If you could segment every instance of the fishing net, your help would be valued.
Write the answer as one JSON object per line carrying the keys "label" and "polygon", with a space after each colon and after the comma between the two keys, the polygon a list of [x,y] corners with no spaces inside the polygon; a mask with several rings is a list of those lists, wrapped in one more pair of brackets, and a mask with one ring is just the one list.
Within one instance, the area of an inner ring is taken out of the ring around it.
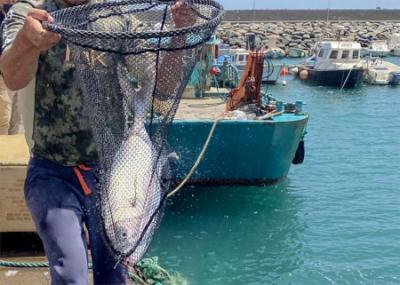
{"label": "fishing net", "polygon": [[202,46],[212,35],[221,20],[222,8],[218,3],[210,0],[193,0],[178,4],[174,1],[134,0],[90,4],[59,10],[51,14],[55,21],[45,24],[48,30],[59,33],[68,43],[68,47],[77,72],[75,72],[82,91],[85,106],[90,122],[99,157],[99,185],[100,191],[98,213],[101,217],[104,236],[112,252],[119,260],[135,265],[144,255],[162,215],[162,210],[168,189],[169,175],[169,151],[166,141],[169,127],[173,119],[182,94],[196,63],[197,56]]}

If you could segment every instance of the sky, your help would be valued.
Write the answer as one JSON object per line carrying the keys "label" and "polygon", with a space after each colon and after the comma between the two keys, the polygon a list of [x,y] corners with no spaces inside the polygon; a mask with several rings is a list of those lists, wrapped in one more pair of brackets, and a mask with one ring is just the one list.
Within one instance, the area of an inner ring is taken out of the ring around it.
{"label": "sky", "polygon": [[[385,9],[400,9],[400,0],[254,0],[257,9],[327,9],[328,5],[333,9],[374,9],[378,6]],[[220,3],[228,10],[237,9],[252,9],[253,5],[253,0],[216,0]]]}

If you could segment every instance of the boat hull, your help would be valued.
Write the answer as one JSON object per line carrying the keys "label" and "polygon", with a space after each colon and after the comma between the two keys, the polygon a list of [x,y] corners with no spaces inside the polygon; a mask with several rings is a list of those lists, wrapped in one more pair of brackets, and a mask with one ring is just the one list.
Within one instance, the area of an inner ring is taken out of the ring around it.
{"label": "boat hull", "polygon": [[374,57],[386,57],[390,55],[390,51],[369,51],[367,55]]}
{"label": "boat hull", "polygon": [[302,70],[307,70],[308,74],[307,80],[312,84],[330,86],[334,86],[342,88],[353,88],[359,86],[363,80],[364,69],[355,69],[333,70],[316,70],[309,68],[300,68],[299,73],[300,74]]}
{"label": "boat hull", "polygon": [[391,52],[392,57],[393,56],[395,56],[399,57],[400,55],[400,48],[394,48]]}
{"label": "boat hull", "polygon": [[[254,185],[275,183],[287,175],[299,144],[302,139],[308,118],[306,115],[285,114],[277,117],[270,121],[222,121],[218,123],[213,137],[206,152],[197,169],[191,178],[188,184],[205,185]],[[213,120],[175,120],[169,136],[169,142],[172,148],[177,154],[179,158],[176,164],[175,172],[176,182],[182,181],[189,172],[198,157],[213,124]]]}
{"label": "boat hull", "polygon": [[400,85],[400,72],[395,72],[391,73],[390,77],[389,84],[393,86],[397,86]]}

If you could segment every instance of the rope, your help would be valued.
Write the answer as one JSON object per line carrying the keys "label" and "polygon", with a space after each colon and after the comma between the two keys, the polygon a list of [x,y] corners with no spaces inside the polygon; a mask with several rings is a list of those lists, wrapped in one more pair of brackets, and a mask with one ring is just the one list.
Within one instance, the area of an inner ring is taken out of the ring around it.
{"label": "rope", "polygon": [[[150,259],[145,259],[137,265],[137,268],[135,268],[135,271],[141,271],[143,276],[138,276],[140,275],[132,272],[128,272],[128,277],[133,281],[143,285],[158,284],[153,281],[166,281],[166,284],[182,284],[182,280],[179,276],[177,277],[171,276],[167,271],[157,264],[158,260],[157,258],[148,258]],[[4,260],[0,260],[0,267],[19,268],[48,268],[49,266],[48,262],[24,262],[26,261],[18,262]],[[93,264],[89,262],[88,267],[89,270],[93,268]],[[145,281],[149,279],[149,282]],[[174,283],[168,283],[170,282],[176,282]]]}
{"label": "rope", "polygon": [[[0,260],[0,267],[4,267],[23,268],[48,268],[50,263],[46,262],[25,262],[27,261],[17,262],[4,260]],[[130,278],[135,281],[138,279],[142,279],[137,275],[131,272],[129,272],[129,278]],[[93,267],[92,263],[88,263],[88,269],[92,269]],[[143,283],[146,284],[148,283]]]}
{"label": "rope", "polygon": [[174,195],[182,189],[191,177],[197,168],[203,158],[215,131],[217,125],[220,121],[224,119],[223,117],[219,117],[215,119],[208,136],[204,145],[198,157],[193,166],[187,175],[181,183],[172,191],[167,195],[168,199]]}
{"label": "rope", "polygon": [[15,262],[3,260],[0,260],[0,267],[8,267],[27,268],[48,268],[49,266],[48,262]]}
{"label": "rope", "polygon": [[342,91],[345,86],[346,85],[351,73],[354,68],[354,65],[350,70],[342,86],[341,87],[340,91]]}

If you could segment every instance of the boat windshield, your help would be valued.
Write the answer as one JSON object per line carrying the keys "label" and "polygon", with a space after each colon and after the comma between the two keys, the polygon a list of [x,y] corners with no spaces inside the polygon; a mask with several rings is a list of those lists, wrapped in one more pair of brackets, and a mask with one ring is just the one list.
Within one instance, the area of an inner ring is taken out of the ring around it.
{"label": "boat windshield", "polygon": [[338,55],[338,50],[332,50],[330,55],[330,59],[337,59]]}
{"label": "boat windshield", "polygon": [[344,50],[343,49],[341,58],[344,59],[348,59],[350,54],[350,51],[348,50]]}

